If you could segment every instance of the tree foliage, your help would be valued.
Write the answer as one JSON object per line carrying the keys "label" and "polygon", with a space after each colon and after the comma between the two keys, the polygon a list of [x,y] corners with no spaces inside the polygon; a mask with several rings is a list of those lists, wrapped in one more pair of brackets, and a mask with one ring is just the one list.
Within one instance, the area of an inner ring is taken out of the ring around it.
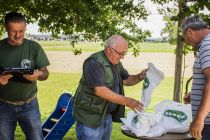
{"label": "tree foliage", "polygon": [[[171,7],[163,6],[159,9],[160,14],[164,15],[163,16],[163,20],[165,21],[166,25],[163,29],[162,32],[162,34],[167,34],[168,36],[169,43],[174,44],[175,44],[177,39],[176,36],[178,27],[177,22],[180,18],[185,17],[192,15],[197,15],[201,16],[210,26],[210,20],[209,15],[210,17],[210,12],[206,13],[200,12],[205,9],[205,8],[210,11],[210,2],[209,2],[206,0],[196,0],[186,1],[186,5],[183,9],[181,13],[178,13],[178,1],[176,0],[154,0],[154,2],[164,5],[168,3],[171,3],[175,6]],[[187,47],[184,49],[189,49],[189,46],[184,45]]]}
{"label": "tree foliage", "polygon": [[[80,36],[82,36],[87,39],[91,39],[97,37],[103,40],[107,39],[110,35],[115,34],[120,34],[130,41],[136,43],[143,40],[151,34],[147,31],[144,31],[135,24],[135,20],[143,19],[145,20],[147,18],[148,14],[146,10],[143,5],[144,1],[136,2],[133,0],[0,0],[0,19],[1,23],[5,23],[3,21],[5,14],[11,11],[18,11],[24,14],[27,18],[27,23],[32,23],[37,22],[40,28],[40,32],[51,32],[55,36],[61,34],[68,35],[77,38]],[[4,24],[0,24],[0,31],[2,34],[3,25]]]}

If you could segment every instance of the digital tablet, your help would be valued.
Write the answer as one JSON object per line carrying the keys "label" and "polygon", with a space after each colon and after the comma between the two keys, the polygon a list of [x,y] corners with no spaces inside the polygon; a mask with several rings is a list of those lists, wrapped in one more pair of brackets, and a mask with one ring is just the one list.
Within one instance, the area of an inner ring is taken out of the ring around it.
{"label": "digital tablet", "polygon": [[30,83],[32,82],[23,77],[23,75],[28,74],[32,74],[34,73],[34,69],[28,68],[4,68],[2,69],[1,67],[0,74],[3,75],[12,75],[13,77],[8,80],[10,81],[21,82],[26,83]]}

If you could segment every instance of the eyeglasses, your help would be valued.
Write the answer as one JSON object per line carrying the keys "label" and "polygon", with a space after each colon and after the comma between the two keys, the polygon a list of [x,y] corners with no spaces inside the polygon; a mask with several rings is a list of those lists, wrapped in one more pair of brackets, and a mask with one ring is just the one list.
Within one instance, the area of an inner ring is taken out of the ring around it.
{"label": "eyeglasses", "polygon": [[128,53],[125,52],[121,53],[114,49],[115,48],[109,47],[111,48],[120,56],[124,56]]}

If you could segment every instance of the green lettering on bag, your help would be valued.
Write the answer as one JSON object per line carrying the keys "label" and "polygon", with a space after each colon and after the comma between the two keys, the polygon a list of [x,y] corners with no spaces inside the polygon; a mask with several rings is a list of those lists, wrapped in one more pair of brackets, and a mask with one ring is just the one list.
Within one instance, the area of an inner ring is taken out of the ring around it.
{"label": "green lettering on bag", "polygon": [[143,88],[145,89],[149,87],[150,83],[149,79],[147,77],[144,79]]}
{"label": "green lettering on bag", "polygon": [[140,121],[142,117],[139,115],[138,115],[134,117],[134,122],[135,124],[139,122]]}
{"label": "green lettering on bag", "polygon": [[171,117],[175,119],[180,122],[180,123],[185,121],[186,119],[187,121],[187,116],[184,112],[176,110],[167,110],[164,112],[164,116],[169,117]]}

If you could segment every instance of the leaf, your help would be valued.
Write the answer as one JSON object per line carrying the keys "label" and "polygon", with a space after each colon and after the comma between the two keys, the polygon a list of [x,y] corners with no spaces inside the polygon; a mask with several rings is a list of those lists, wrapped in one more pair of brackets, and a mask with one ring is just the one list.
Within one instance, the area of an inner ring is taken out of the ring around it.
{"label": "leaf", "polygon": [[[124,36],[129,42],[139,42],[145,39],[149,35],[147,32],[149,31],[144,31],[136,25],[135,20],[138,19],[147,19],[148,14],[144,6],[144,1],[140,1],[137,3],[133,0],[69,0],[26,0],[28,1],[21,0],[17,0],[13,1],[7,0],[9,1],[0,1],[0,19],[1,23],[4,23],[3,20],[6,13],[10,11],[18,11],[25,15],[28,23],[38,23],[41,32],[51,32],[54,37],[58,36],[59,34],[72,35],[79,34],[85,38],[86,40],[90,40],[96,36],[101,40],[105,40],[111,35],[116,34],[120,34]],[[0,24],[0,33],[3,33],[4,26]],[[79,50],[75,50],[76,54],[78,54]],[[129,30],[129,33],[125,31]]]}

